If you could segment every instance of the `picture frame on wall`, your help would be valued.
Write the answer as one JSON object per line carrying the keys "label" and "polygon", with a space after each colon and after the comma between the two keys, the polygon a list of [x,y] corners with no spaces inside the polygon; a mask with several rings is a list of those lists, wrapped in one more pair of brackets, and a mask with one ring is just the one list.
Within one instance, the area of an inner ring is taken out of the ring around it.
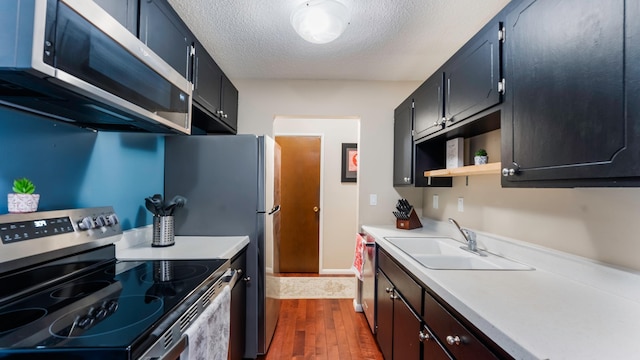
{"label": "picture frame on wall", "polygon": [[342,161],[341,178],[341,182],[357,182],[358,157],[358,151],[356,143],[342,143]]}

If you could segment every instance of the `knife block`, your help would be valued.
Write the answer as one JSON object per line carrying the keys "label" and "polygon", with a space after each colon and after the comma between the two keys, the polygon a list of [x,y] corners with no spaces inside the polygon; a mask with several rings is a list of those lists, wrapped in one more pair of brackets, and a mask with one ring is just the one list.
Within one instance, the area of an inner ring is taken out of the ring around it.
{"label": "knife block", "polygon": [[413,207],[412,207],[410,212],[409,215],[409,219],[407,220],[396,219],[396,228],[409,230],[422,227],[422,225],[418,217],[418,216]]}

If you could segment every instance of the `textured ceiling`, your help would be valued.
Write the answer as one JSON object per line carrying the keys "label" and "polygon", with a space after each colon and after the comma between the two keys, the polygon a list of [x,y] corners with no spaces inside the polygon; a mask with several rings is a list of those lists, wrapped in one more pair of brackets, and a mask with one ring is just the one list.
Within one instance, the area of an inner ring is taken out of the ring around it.
{"label": "textured ceiling", "polygon": [[339,0],[352,10],[351,21],[344,34],[332,43],[320,45],[308,43],[298,36],[288,21],[292,10],[306,0],[168,0],[224,71],[232,79],[301,79],[362,80],[423,81],[432,73],[510,1],[506,0]]}

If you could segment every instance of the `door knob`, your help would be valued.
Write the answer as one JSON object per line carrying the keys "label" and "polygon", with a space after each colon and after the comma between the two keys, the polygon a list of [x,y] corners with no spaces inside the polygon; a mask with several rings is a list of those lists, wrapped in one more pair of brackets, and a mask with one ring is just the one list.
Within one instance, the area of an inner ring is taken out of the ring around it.
{"label": "door knob", "polygon": [[314,205],[313,210],[316,214],[319,210],[320,209],[316,206],[315,207]]}

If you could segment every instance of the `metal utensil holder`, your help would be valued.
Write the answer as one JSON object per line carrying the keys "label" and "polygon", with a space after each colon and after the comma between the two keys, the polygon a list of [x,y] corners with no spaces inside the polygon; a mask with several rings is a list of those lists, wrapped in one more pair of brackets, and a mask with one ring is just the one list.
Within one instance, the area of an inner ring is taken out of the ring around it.
{"label": "metal utensil holder", "polygon": [[162,247],[171,246],[175,244],[174,226],[174,216],[153,216],[153,235],[152,246],[157,247]]}

